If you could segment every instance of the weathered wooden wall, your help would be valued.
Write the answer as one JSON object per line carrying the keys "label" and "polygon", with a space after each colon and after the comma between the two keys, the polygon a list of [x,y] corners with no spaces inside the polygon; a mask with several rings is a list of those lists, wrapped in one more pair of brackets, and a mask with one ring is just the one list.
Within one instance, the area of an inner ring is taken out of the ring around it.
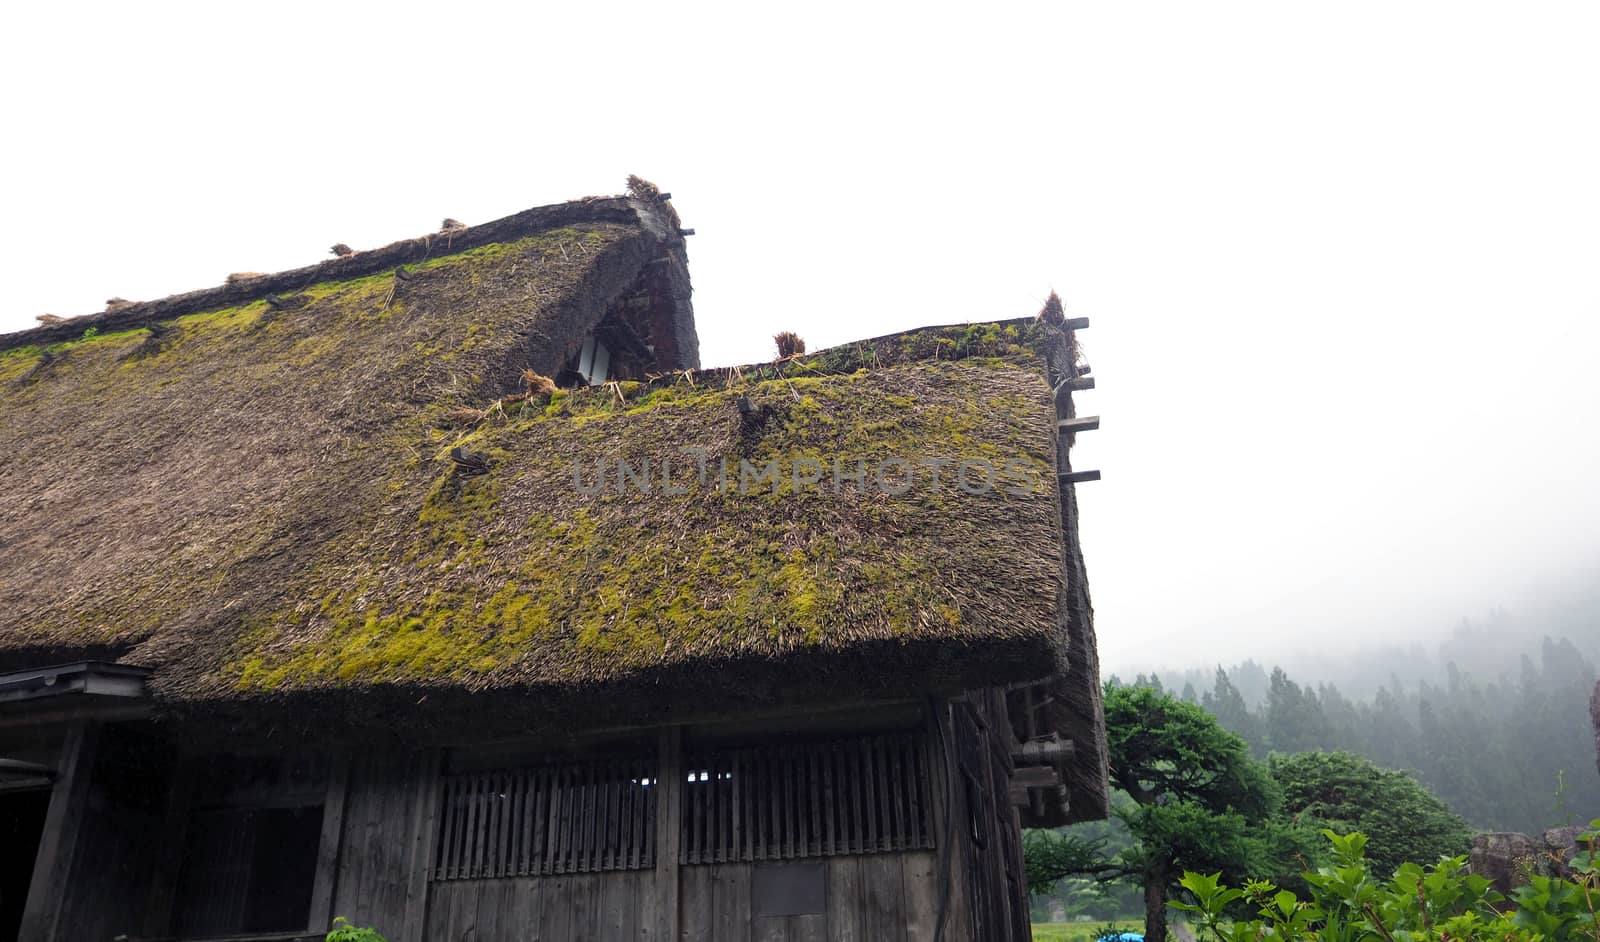
{"label": "weathered wooden wall", "polygon": [[[572,858],[542,871],[505,864],[451,868],[448,845],[451,788],[487,774],[489,785],[467,794],[471,808],[533,809],[547,820],[569,819],[565,806],[534,803],[536,774],[450,770],[440,753],[373,752],[352,757],[329,780],[309,932],[323,931],[334,915],[375,928],[399,942],[626,940],[738,942],[919,942],[937,937],[953,942],[1026,939],[1028,934],[1016,816],[1008,798],[1010,731],[1001,701],[981,693],[930,710],[922,737],[885,749],[882,733],[868,732],[855,763],[823,761],[841,747],[819,751],[774,745],[775,761],[685,763],[674,749],[661,749],[659,772],[632,771],[595,794],[612,796],[647,785],[658,789],[642,820],[657,828],[648,857]],[[176,866],[171,828],[188,815],[185,766],[137,730],[112,729],[71,790],[79,813],[63,847],[70,875],[51,940],[163,935],[172,909]],[[727,809],[734,823],[758,805],[775,814],[780,825],[756,840],[717,841],[721,793],[739,796]],[[487,815],[474,832],[502,851],[541,846]],[[808,786],[819,795],[849,795],[850,827],[828,825],[834,805],[794,803]],[[750,804],[753,782],[781,783],[778,803]],[[612,802],[627,810],[637,794]],[[601,820],[587,804],[581,820]],[[874,769],[886,792],[868,784]]]}
{"label": "weathered wooden wall", "polygon": [[[970,879],[971,846],[960,840],[960,852],[940,853],[946,831],[959,838],[967,826],[945,827],[946,794],[955,795],[957,820],[970,821],[972,814],[959,790],[944,789],[944,751],[936,741],[930,748],[928,793],[935,805],[936,848],[812,858],[823,874],[825,889],[814,911],[763,915],[763,902],[753,890],[757,868],[785,867],[794,861],[743,861],[678,866],[678,939],[687,942],[805,942],[811,940],[914,942],[934,939],[940,913],[941,867],[952,867],[943,938],[952,942],[977,938],[1012,938],[1008,935],[975,936],[966,890],[995,884]],[[568,940],[655,940],[667,922],[659,918],[659,869],[640,869],[491,878],[429,880],[420,942]],[[428,788],[418,779],[429,770],[420,757],[375,756],[357,761],[350,770],[345,795],[332,913],[398,936],[406,925],[407,891],[417,824],[426,817],[416,804]],[[993,821],[994,808],[976,814]],[[994,900],[982,910],[1007,908]]]}
{"label": "weathered wooden wall", "polygon": [[478,880],[441,881],[430,885],[425,939],[457,942],[464,938],[479,942],[552,940],[649,940],[655,938],[654,873],[646,870]]}
{"label": "weathered wooden wall", "polygon": [[379,754],[354,762],[349,774],[342,811],[342,831],[334,886],[332,916],[344,916],[356,925],[375,926],[390,937],[399,936],[405,921],[417,801],[421,792],[418,779],[427,767],[422,755]]}
{"label": "weathered wooden wall", "polygon": [[70,826],[73,849],[58,922],[52,938],[62,940],[97,940],[138,931],[148,899],[152,873],[153,848],[160,846],[171,757],[164,744],[136,726],[114,725],[98,731],[83,803]]}
{"label": "weathered wooden wall", "polygon": [[[938,866],[934,851],[831,858],[823,862],[826,884],[824,906],[816,913],[761,916],[752,895],[752,874],[761,863],[694,865],[680,868],[680,942],[922,942],[933,939],[938,909]],[[430,886],[426,938],[428,942],[529,942],[533,940],[656,940],[654,874],[651,870],[504,879],[442,881]],[[971,937],[947,924],[945,938],[953,942]]]}

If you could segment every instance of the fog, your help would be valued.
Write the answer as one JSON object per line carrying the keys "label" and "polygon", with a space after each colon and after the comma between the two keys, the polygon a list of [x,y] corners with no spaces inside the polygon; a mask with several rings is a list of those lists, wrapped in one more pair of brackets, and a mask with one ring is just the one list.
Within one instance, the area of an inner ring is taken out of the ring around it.
{"label": "fog", "polygon": [[1082,337],[1099,386],[1078,407],[1104,418],[1073,458],[1105,479],[1080,487],[1083,536],[1105,670],[1317,657],[1336,650],[1444,635],[1464,616],[1539,598],[1540,587],[1600,573],[1600,497],[1596,496],[1600,259],[1600,6],[1567,4],[1045,4],[947,13],[930,6],[697,7],[577,5],[512,13],[469,5],[29,5],[13,12],[0,46],[5,282],[0,331],[99,310],[110,296],[145,299],[219,283],[229,271],[286,269],[319,260],[337,240],[365,249],[432,230],[446,214],[473,223],[588,194],[616,192],[636,172],[670,190],[687,226],[704,363],[715,366],[770,358],[773,332],[794,329],[814,348],[926,324],[1031,315],[1052,287],[1093,326]]}

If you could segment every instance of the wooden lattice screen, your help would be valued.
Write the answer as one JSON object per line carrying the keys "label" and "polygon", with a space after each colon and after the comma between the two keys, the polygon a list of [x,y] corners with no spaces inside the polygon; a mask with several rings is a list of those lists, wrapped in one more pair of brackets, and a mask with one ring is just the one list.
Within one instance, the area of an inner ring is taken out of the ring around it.
{"label": "wooden lattice screen", "polygon": [[691,864],[868,853],[934,847],[924,741],[917,735],[895,735],[807,745],[725,750],[688,757],[683,812],[680,863]]}
{"label": "wooden lattice screen", "polygon": [[442,777],[441,816],[432,879],[444,880],[653,868],[655,853],[656,763],[654,757],[451,775]]}

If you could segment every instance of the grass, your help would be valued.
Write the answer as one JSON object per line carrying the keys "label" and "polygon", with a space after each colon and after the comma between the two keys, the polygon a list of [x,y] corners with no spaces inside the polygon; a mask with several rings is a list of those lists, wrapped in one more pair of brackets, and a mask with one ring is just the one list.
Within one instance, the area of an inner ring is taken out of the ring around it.
{"label": "grass", "polygon": [[1094,942],[1095,937],[1108,925],[1114,925],[1118,931],[1131,932],[1143,932],[1144,922],[1140,919],[1136,920],[1097,921],[1052,923],[1032,923],[1032,934],[1034,942]]}

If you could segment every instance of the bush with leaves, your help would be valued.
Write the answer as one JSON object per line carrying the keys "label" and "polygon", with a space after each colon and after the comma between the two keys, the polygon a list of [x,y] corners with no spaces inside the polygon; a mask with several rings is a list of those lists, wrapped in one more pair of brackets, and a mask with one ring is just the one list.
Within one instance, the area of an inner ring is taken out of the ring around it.
{"label": "bush with leaves", "polygon": [[1364,757],[1338,752],[1309,752],[1292,755],[1272,755],[1268,769],[1282,792],[1281,815],[1290,822],[1320,831],[1328,829],[1341,833],[1359,832],[1367,836],[1366,858],[1374,871],[1388,875],[1406,861],[1425,863],[1468,852],[1472,832],[1466,823],[1430,791],[1405,772],[1383,769]]}
{"label": "bush with leaves", "polygon": [[1372,875],[1365,853],[1367,838],[1358,832],[1343,836],[1324,830],[1332,846],[1332,863],[1304,876],[1309,889],[1305,897],[1265,881],[1251,881],[1238,888],[1228,887],[1217,874],[1186,872],[1180,882],[1194,902],[1174,904],[1191,914],[1191,923],[1206,942],[1287,942],[1292,939],[1332,942],[1600,942],[1600,864],[1594,852],[1600,829],[1581,834],[1579,844],[1586,848],[1572,863],[1573,880],[1533,875],[1507,899],[1492,889],[1489,879],[1467,872],[1465,857],[1448,857],[1426,868],[1410,862],[1400,865],[1389,880]]}
{"label": "bush with leaves", "polygon": [[387,939],[374,929],[354,926],[343,915],[334,919],[332,927],[325,937],[325,942],[387,942]]}

